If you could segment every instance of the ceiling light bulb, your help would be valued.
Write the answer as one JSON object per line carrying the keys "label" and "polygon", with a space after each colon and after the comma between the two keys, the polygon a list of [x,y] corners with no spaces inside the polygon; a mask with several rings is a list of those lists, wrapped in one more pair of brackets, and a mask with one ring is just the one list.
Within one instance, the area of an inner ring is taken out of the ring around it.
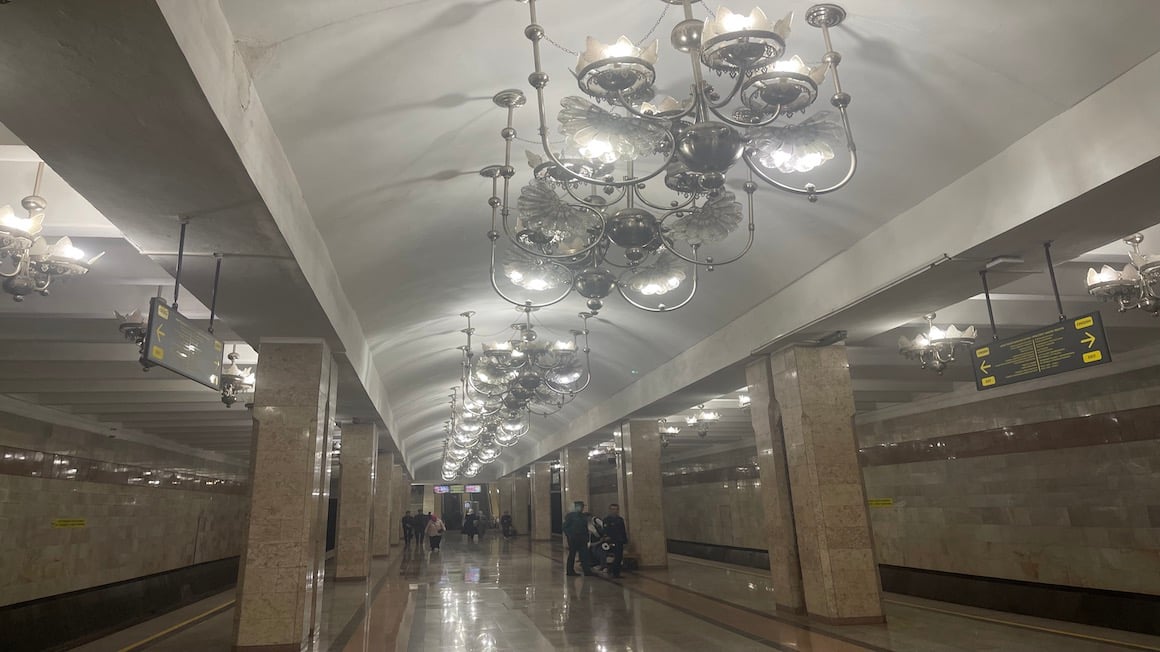
{"label": "ceiling light bulb", "polygon": [[630,41],[626,37],[622,36],[615,43],[604,48],[604,56],[608,58],[631,57],[640,50]]}

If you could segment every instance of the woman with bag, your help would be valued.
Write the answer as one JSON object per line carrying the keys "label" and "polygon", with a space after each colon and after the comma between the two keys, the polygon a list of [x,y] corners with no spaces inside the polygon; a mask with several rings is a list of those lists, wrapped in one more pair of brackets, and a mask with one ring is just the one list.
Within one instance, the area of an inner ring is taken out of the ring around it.
{"label": "woman with bag", "polygon": [[432,515],[425,529],[425,533],[429,541],[431,551],[436,551],[440,550],[441,541],[445,528],[444,522],[438,516]]}

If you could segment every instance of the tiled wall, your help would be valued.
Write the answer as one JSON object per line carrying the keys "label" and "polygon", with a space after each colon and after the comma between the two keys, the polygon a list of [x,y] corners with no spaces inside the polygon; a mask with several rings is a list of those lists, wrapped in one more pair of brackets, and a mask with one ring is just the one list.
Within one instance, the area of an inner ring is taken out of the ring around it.
{"label": "tiled wall", "polygon": [[[0,413],[0,446],[10,459],[0,458],[0,600],[1,606],[120,581],[240,554],[247,504],[242,468],[223,464]],[[60,519],[83,519],[83,527],[60,527]],[[149,478],[165,478],[152,485]]]}
{"label": "tiled wall", "polygon": [[666,539],[763,550],[767,547],[762,526],[764,510],[759,489],[755,445],[678,461],[662,461]]}
{"label": "tiled wall", "polygon": [[1160,595],[1160,407],[1160,369],[1147,369],[1084,383],[1078,383],[920,414],[858,424],[868,498],[893,500],[893,505],[870,508],[879,563],[991,577]]}

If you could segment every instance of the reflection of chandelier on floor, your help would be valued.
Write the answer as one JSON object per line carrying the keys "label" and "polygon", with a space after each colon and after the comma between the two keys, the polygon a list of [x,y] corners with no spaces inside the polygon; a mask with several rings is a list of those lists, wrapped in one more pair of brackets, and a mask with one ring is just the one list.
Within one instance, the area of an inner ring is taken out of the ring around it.
{"label": "reflection of chandelier on floor", "polygon": [[1088,293],[1101,299],[1117,302],[1120,312],[1136,309],[1151,313],[1155,316],[1160,315],[1160,256],[1144,254],[1140,253],[1140,246],[1144,239],[1143,235],[1137,233],[1123,240],[1131,247],[1130,262],[1119,272],[1106,264],[1098,271],[1089,267],[1086,277]]}
{"label": "reflection of chandelier on floor", "polygon": [[86,254],[74,246],[67,236],[60,238],[50,245],[40,234],[48,201],[39,195],[45,165],[40,161],[37,170],[33,194],[22,199],[21,206],[29,213],[26,218],[17,217],[11,206],[7,205],[0,206],[0,263],[10,263],[11,271],[0,271],[4,291],[12,295],[15,301],[22,302],[25,296],[35,292],[47,297],[51,282],[58,277],[84,275],[103,253],[86,260]]}
{"label": "reflection of chandelier on floor", "polygon": [[930,367],[941,375],[949,363],[955,360],[956,350],[972,347],[977,335],[974,325],[961,331],[954,325],[949,326],[945,331],[933,325],[936,314],[930,313],[923,316],[928,325],[927,331],[918,335],[913,340],[900,335],[899,342],[899,353],[908,358],[920,360],[922,368]]}
{"label": "reflection of chandelier on floor", "polygon": [[[522,92],[513,89],[496,94],[494,102],[508,110],[508,125],[500,132],[506,143],[505,164],[486,167],[480,173],[492,179],[492,284],[497,293],[516,305],[549,306],[575,291],[586,298],[594,313],[614,289],[635,307],[659,313],[685,306],[696,292],[698,271],[730,263],[748,253],[755,235],[753,197],[759,182],[813,199],[847,185],[856,167],[855,149],[846,112],[851,97],[841,89],[837,68],[842,57],[830,47],[829,28],[841,23],[846,14],[838,5],[815,5],[806,12],[807,23],[821,29],[826,48],[821,64],[810,66],[796,56],[783,60],[792,15],[773,23],[758,9],[743,17],[723,8],[707,21],[692,19],[692,0],[663,0],[668,4],[683,4],[685,18],[671,33],[674,49],[690,55],[694,82],[688,99],[653,99],[658,43],[640,47],[624,37],[607,46],[590,37],[574,71],[581,90],[590,99],[610,105],[608,110],[580,97],[565,97],[558,118],[569,155],[551,149],[544,93],[549,77],[541,68],[540,43],[546,36],[536,17],[536,0],[530,0],[531,23],[524,34],[532,41],[535,69],[528,80],[536,90],[541,139],[546,159],[529,153],[533,180],[519,193],[517,225],[510,220],[509,183],[512,176],[513,111],[527,102]],[[805,173],[830,160],[843,139],[850,156],[849,168],[842,179],[824,188],[808,182],[795,187],[775,178],[775,173]],[[542,302],[524,302],[509,297],[497,286],[495,244],[502,228],[515,250],[501,263],[507,280],[526,291],[554,293]],[[836,90],[829,102],[838,110],[838,122],[823,111],[787,125],[784,120],[811,107],[828,72]],[[747,241],[740,251],[722,259],[704,254],[702,247],[723,241],[745,221],[748,212]],[[747,165],[746,210],[726,185],[726,175],[739,160]],[[646,197],[645,184],[659,177],[677,199],[660,201]],[[720,93],[704,80],[704,68],[729,77],[727,93]],[[637,174],[635,160],[651,156],[664,160],[649,172]],[[688,285],[675,302],[656,302],[688,280]]]}

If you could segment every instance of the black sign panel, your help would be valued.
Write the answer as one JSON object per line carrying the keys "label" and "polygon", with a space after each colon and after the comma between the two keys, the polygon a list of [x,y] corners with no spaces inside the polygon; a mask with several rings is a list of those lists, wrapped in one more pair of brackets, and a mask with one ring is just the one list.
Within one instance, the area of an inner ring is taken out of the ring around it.
{"label": "black sign panel", "polygon": [[1112,360],[1099,311],[1076,318],[1067,320],[1012,338],[973,348],[971,358],[978,391],[1107,363]]}
{"label": "black sign panel", "polygon": [[143,364],[160,366],[212,389],[220,391],[223,343],[205,330],[197,326],[169,306],[158,296],[151,299],[148,323],[148,332],[144,343],[142,360]]}

